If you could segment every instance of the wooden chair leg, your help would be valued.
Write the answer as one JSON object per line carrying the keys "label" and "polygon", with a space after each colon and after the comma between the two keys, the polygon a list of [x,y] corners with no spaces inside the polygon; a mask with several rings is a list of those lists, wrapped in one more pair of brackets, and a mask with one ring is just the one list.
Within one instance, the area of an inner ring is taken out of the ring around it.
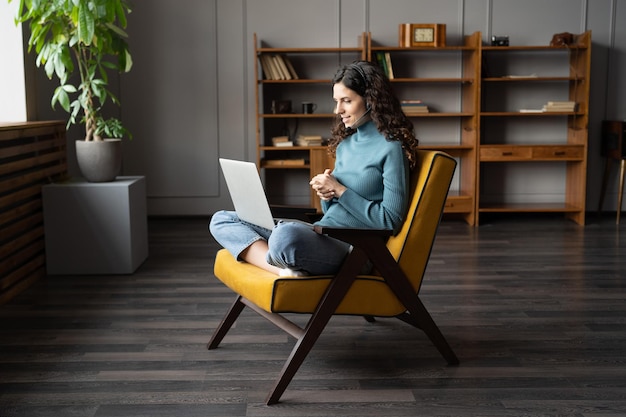
{"label": "wooden chair leg", "polygon": [[450,365],[459,365],[459,360],[427,310],[419,298],[417,298],[411,302],[407,303],[412,305],[408,309],[410,314],[404,314],[397,317],[400,319],[422,330],[427,336]]}
{"label": "wooden chair leg", "polygon": [[319,310],[316,315],[312,317],[303,336],[299,338],[284,366],[274,386],[266,399],[266,404],[270,405],[278,403],[282,395],[311,350],[326,325],[332,316],[334,310],[328,305]]}
{"label": "wooden chair leg", "polygon": [[459,360],[425,307],[419,299],[405,275],[399,266],[391,256],[388,251],[380,251],[368,252],[375,266],[381,273],[390,288],[411,314],[398,316],[400,319],[421,329],[428,336],[431,341],[450,365],[455,365],[459,364]]}
{"label": "wooden chair leg", "polygon": [[271,405],[277,403],[317,340],[320,335],[353,283],[360,269],[367,259],[362,251],[355,248],[344,263],[341,270],[329,285],[324,296],[304,329],[304,333],[298,340],[284,366],[277,381],[266,399],[266,404]]}
{"label": "wooden chair leg", "polygon": [[620,165],[620,176],[619,181],[618,198],[617,213],[616,224],[620,224],[620,218],[622,206],[624,184],[626,173],[626,160],[621,158]]}
{"label": "wooden chair leg", "polygon": [[211,350],[217,348],[240,314],[245,306],[245,305],[241,300],[241,296],[238,296],[226,315],[221,322],[214,332],[210,340],[207,345],[207,349]]}

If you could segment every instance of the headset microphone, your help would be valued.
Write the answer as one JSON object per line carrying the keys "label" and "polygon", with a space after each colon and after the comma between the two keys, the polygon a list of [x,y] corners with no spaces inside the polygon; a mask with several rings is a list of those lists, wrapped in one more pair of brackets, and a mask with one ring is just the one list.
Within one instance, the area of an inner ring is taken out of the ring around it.
{"label": "headset microphone", "polygon": [[352,126],[346,128],[347,133],[352,133],[361,125],[367,120],[365,119],[369,114],[372,108],[368,106],[366,112],[358,118]]}

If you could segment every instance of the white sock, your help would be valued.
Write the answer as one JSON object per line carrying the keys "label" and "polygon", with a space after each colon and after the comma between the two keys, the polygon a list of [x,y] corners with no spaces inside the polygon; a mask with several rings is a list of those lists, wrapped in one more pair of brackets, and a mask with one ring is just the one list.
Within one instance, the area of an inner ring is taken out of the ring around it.
{"label": "white sock", "polygon": [[284,268],[279,271],[279,276],[284,277],[297,277],[306,276],[307,274],[303,271],[299,270],[295,270],[288,268]]}

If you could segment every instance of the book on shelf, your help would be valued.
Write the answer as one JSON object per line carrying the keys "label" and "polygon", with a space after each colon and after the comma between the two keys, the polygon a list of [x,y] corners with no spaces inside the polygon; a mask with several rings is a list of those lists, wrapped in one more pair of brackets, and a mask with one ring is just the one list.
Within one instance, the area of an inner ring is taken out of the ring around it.
{"label": "book on shelf", "polygon": [[285,78],[284,77],[275,58],[275,56],[268,56],[269,61],[272,68],[272,71],[274,75],[274,80],[282,80]]}
{"label": "book on shelf", "polygon": [[544,112],[572,112],[576,111],[577,107],[577,103],[574,101],[548,101],[543,107]]}
{"label": "book on shelf", "polygon": [[260,55],[259,57],[259,61],[261,65],[262,70],[264,79],[268,80],[272,80],[274,76],[273,76],[271,68],[266,55]]}
{"label": "book on shelf", "polygon": [[277,72],[277,68],[273,59],[270,55],[266,54],[262,54],[259,58],[260,59],[265,79],[270,80],[280,80],[281,75]]}
{"label": "book on shelf", "polygon": [[323,142],[321,135],[299,135],[297,138],[296,142],[298,146],[322,146]]}
{"label": "book on shelf", "polygon": [[549,101],[539,109],[528,109],[524,108],[519,110],[520,113],[535,113],[558,112],[573,112],[577,110],[577,103],[573,101]]}
{"label": "book on shelf", "polygon": [[409,115],[416,114],[421,114],[430,113],[430,111],[427,106],[423,106],[421,107],[408,108],[404,107],[402,109],[405,114]]}
{"label": "book on shelf", "polygon": [[263,166],[268,166],[272,167],[277,166],[303,166],[306,164],[306,160],[303,158],[299,158],[297,159],[266,159],[262,161]]}
{"label": "book on shelf", "polygon": [[299,77],[295,69],[288,56],[284,55],[281,55],[281,58],[284,60],[285,64],[293,79],[297,80]]}
{"label": "book on shelf", "polygon": [[506,75],[501,78],[512,79],[521,79],[534,78],[538,78],[537,74],[533,73],[534,74],[522,75]]}
{"label": "book on shelf", "polygon": [[403,111],[407,114],[414,114],[429,113],[429,109],[427,105],[420,100],[401,100],[400,104]]}
{"label": "book on shelf", "polygon": [[289,136],[277,136],[272,138],[272,142],[273,146],[278,147],[290,147],[294,146],[293,141],[289,140]]}
{"label": "book on shelf", "polygon": [[269,55],[271,54],[260,54],[259,59],[265,80],[286,80],[299,79],[299,78],[291,62],[288,57],[281,54]]}
{"label": "book on shelf", "polygon": [[391,57],[389,52],[380,52],[376,54],[376,60],[378,64],[383,70],[386,76],[390,79],[394,78],[393,70],[391,61]]}
{"label": "book on shelf", "polygon": [[275,55],[271,58],[273,59],[275,63],[279,73],[282,80],[289,80],[293,79],[281,55]]}
{"label": "book on shelf", "polygon": [[552,106],[572,106],[576,104],[576,102],[574,101],[549,101],[548,100],[547,105]]}
{"label": "book on shelf", "polygon": [[388,74],[387,74],[389,79],[394,79],[394,74],[392,65],[391,60],[391,56],[389,52],[385,52],[385,61],[387,65]]}

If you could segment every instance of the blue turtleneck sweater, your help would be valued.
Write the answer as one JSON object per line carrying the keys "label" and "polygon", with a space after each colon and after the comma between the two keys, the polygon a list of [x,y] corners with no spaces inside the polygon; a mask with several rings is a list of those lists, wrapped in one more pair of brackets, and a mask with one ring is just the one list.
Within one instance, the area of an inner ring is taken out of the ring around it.
{"label": "blue turtleneck sweater", "polygon": [[336,162],[332,175],[347,188],[340,198],[334,198],[329,201],[322,201],[323,217],[316,223],[322,226],[382,229],[390,229],[397,233],[405,217],[408,204],[409,166],[399,141],[388,141],[377,129],[373,121],[369,121],[357,129],[356,133],[344,139],[338,146],[336,152]]}

